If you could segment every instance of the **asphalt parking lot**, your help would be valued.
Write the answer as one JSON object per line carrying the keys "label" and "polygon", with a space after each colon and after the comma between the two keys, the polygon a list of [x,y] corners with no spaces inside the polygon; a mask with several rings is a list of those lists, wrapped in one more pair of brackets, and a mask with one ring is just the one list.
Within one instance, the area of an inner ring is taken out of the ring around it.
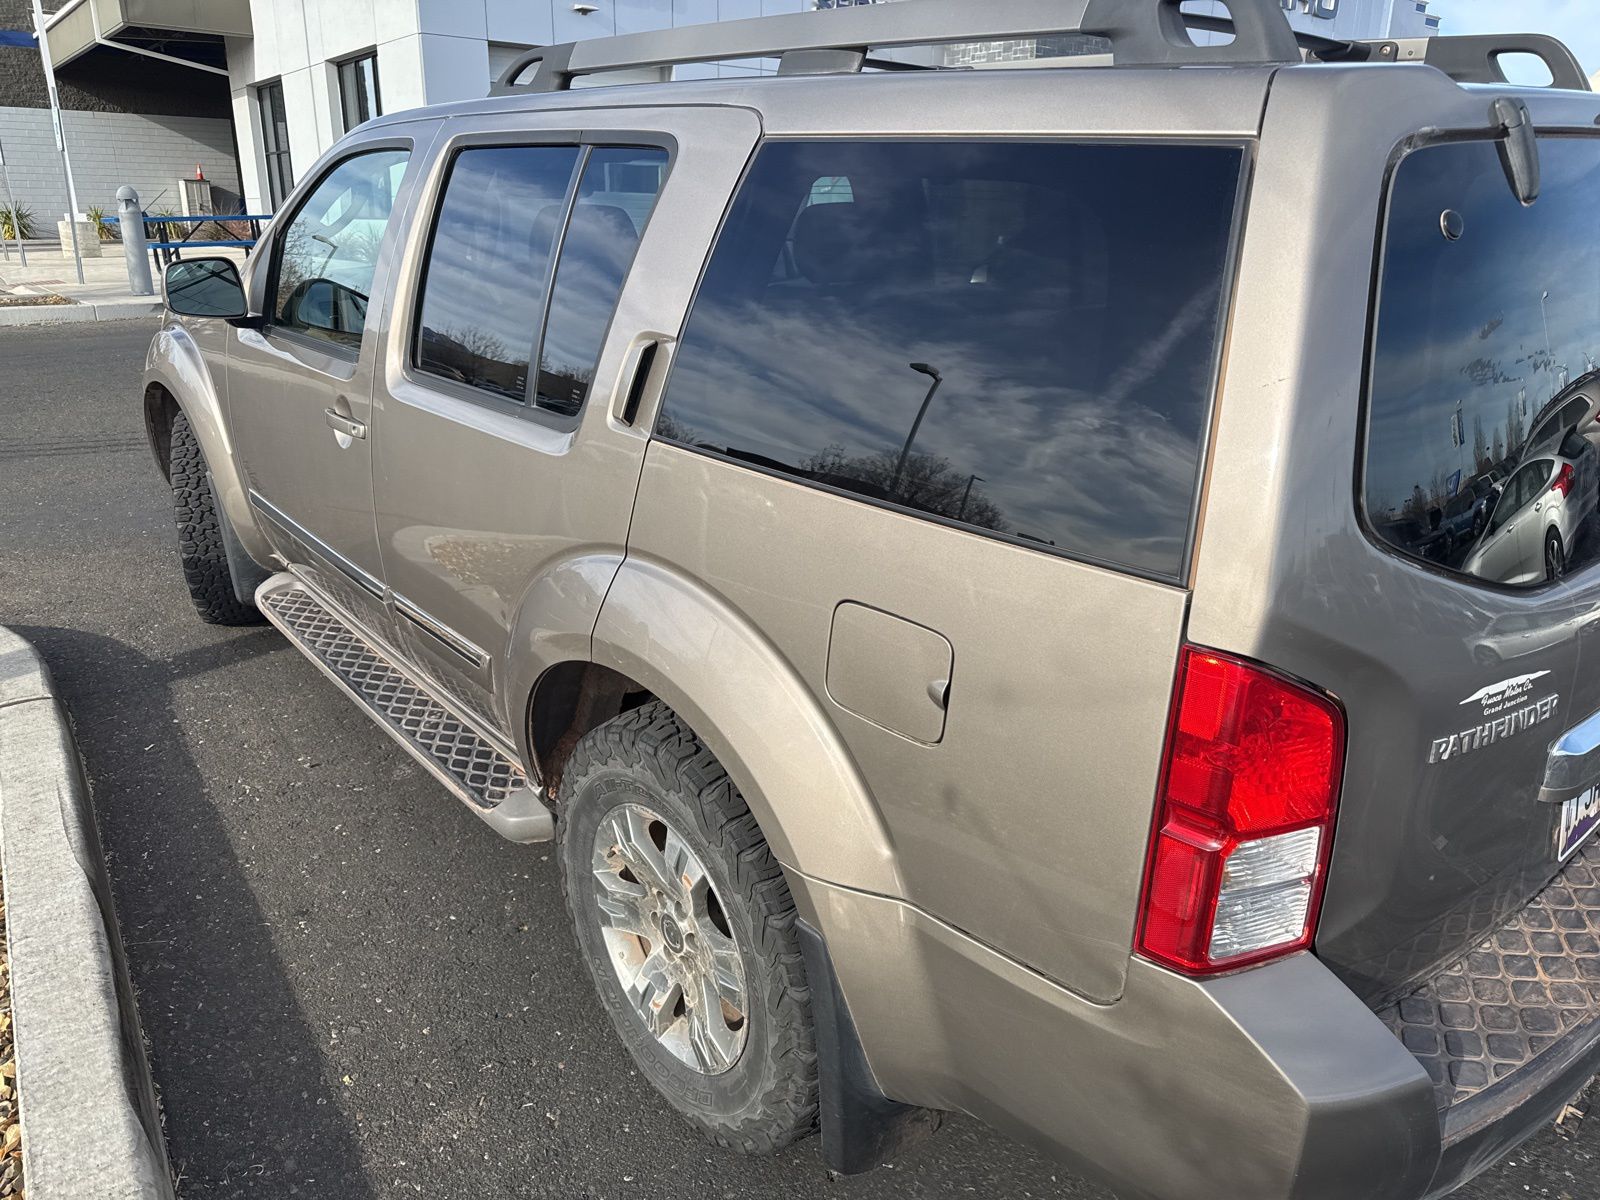
{"label": "asphalt parking lot", "polygon": [[[970,1120],[957,1119],[890,1169],[857,1180],[831,1180],[808,1144],[772,1160],[744,1161],[704,1146],[635,1075],[596,1002],[570,932],[548,851],[505,844],[459,806],[271,630],[215,630],[193,617],[176,564],[167,493],[143,443],[137,381],[152,321],[0,332],[0,620],[34,641],[49,662],[71,709],[90,779],[182,1197],[567,1197],[571,1198],[880,1197],[1110,1198],[1108,1193]],[[1536,1197],[1600,1200],[1600,1110],[1570,1133],[1551,1130],[1459,1195],[1476,1200]]]}

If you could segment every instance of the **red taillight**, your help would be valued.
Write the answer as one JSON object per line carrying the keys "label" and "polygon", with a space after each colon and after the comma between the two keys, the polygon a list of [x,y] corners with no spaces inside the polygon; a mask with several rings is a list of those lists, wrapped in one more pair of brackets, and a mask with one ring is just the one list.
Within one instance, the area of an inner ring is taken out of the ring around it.
{"label": "red taillight", "polygon": [[1330,699],[1246,662],[1194,647],[1182,651],[1141,906],[1137,950],[1148,958],[1192,975],[1239,969],[1304,949],[1311,944],[1325,881],[1344,752],[1344,718]]}
{"label": "red taillight", "polygon": [[1551,491],[1559,491],[1564,498],[1570,496],[1573,487],[1575,476],[1573,466],[1569,463],[1564,463],[1551,485]]}

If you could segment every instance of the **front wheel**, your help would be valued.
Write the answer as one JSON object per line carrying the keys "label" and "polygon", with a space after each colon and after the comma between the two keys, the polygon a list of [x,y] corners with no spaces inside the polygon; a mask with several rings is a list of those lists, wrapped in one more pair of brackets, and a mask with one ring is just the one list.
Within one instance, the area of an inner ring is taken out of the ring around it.
{"label": "front wheel", "polygon": [[180,560],[191,599],[202,620],[211,624],[234,626],[260,624],[265,620],[254,604],[240,600],[227,552],[223,522],[226,518],[217,504],[204,455],[186,414],[178,412],[171,427],[169,475],[179,539]]}
{"label": "front wheel", "polygon": [[575,749],[561,780],[559,856],[569,911],[601,1000],[640,1070],[671,1103],[715,1143],[750,1154],[770,1154],[814,1131],[817,1118],[817,1061],[805,974],[790,891],[747,806],[719,763],[670,709],[655,702],[617,717],[588,734]]}

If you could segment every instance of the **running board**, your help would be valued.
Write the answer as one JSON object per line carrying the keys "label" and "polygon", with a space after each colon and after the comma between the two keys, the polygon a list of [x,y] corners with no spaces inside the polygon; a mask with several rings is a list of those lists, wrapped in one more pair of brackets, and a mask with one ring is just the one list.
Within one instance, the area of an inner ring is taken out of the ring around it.
{"label": "running board", "polygon": [[438,699],[357,630],[353,623],[312,591],[297,575],[286,572],[271,576],[255,593],[256,604],[269,621],[475,814],[508,840],[520,843],[548,841],[554,837],[554,819],[518,763]]}

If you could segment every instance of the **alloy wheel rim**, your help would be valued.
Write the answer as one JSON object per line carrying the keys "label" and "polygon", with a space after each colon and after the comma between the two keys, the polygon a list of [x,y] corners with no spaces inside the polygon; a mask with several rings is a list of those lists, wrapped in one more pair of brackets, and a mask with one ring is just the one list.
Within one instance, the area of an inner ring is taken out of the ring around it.
{"label": "alloy wheel rim", "polygon": [[651,1035],[679,1061],[702,1074],[713,1076],[729,1071],[739,1059],[747,1039],[749,1003],[742,957],[720,900],[700,859],[684,840],[656,811],[632,802],[612,810],[601,821],[593,840],[592,875],[600,929],[612,968],[627,998]]}
{"label": "alloy wheel rim", "polygon": [[1553,580],[1561,577],[1564,573],[1564,552],[1559,543],[1552,539],[1546,542],[1546,555],[1547,577]]}

